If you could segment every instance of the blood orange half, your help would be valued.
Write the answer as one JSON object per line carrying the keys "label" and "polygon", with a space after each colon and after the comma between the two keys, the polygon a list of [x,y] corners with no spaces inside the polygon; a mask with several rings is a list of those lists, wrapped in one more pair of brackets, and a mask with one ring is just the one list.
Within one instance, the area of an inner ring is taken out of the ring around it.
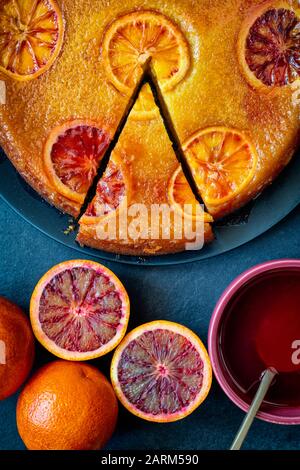
{"label": "blood orange half", "polygon": [[44,149],[44,165],[49,178],[59,193],[71,200],[83,204],[87,192],[95,177],[100,163],[109,144],[110,138],[108,131],[103,127],[94,122],[85,120],[74,120],[68,122],[53,129],[47,139]]}
{"label": "blood orange half", "polygon": [[170,422],[180,420],[194,411],[205,399],[209,392],[211,386],[212,376],[210,361],[206,350],[200,339],[189,329],[176,323],[165,321],[155,321],[140,326],[128,334],[116,350],[114,354],[111,366],[111,379],[116,393],[120,401],[130,412],[143,419],[155,422]]}
{"label": "blood orange half", "polygon": [[260,6],[252,11],[242,27],[238,43],[238,53],[241,66],[246,78],[251,85],[264,91],[267,91],[271,88],[289,85],[293,83],[300,78],[300,9],[294,10],[286,1],[272,1],[270,2],[265,2]]}
{"label": "blood orange half", "polygon": [[35,79],[51,67],[59,53],[63,42],[64,26],[62,14],[55,0],[2,0],[0,8],[0,72],[9,77],[18,80],[23,81]]}
{"label": "blood orange half", "polygon": [[54,267],[44,275],[37,285],[32,296],[30,306],[30,315],[32,327],[36,337],[45,348],[58,357],[68,360],[78,361],[91,359],[99,357],[113,350],[119,343],[126,332],[130,309],[128,296],[124,287],[119,280],[110,270],[95,262],[82,260],[75,260],[62,263]]}

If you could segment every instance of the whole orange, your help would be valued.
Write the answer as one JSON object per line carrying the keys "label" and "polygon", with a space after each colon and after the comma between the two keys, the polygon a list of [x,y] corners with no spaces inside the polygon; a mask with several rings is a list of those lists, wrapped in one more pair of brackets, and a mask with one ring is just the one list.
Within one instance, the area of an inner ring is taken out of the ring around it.
{"label": "whole orange", "polygon": [[18,389],[25,381],[32,367],[34,356],[34,338],[29,321],[21,309],[7,299],[0,297],[0,401],[15,393]]}
{"label": "whole orange", "polygon": [[118,409],[117,399],[111,385],[104,375],[94,367],[80,362],[56,361],[41,368],[30,380],[20,395],[17,406],[17,424],[19,433],[27,448],[33,450],[94,450],[102,448],[107,442],[114,431],[117,419]]}

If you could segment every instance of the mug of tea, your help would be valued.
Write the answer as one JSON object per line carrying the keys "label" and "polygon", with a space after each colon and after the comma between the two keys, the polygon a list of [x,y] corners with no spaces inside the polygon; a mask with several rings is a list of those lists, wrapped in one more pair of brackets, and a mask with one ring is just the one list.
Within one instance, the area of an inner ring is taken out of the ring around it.
{"label": "mug of tea", "polygon": [[267,262],[254,267],[242,274],[232,282],[222,295],[214,310],[209,329],[209,351],[215,375],[220,385],[229,398],[243,410],[247,412],[259,386],[262,374],[266,369],[275,368],[277,373],[256,417],[271,422],[281,424],[300,424],[300,260],[279,260]]}

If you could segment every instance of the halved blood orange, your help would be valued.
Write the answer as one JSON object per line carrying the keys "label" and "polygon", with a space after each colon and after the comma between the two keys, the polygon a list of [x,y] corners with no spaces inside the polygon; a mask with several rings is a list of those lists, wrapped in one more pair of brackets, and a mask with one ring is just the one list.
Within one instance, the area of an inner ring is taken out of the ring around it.
{"label": "halved blood orange", "polygon": [[69,121],[53,129],[47,139],[44,149],[44,163],[47,174],[59,193],[71,200],[76,202],[83,203],[87,192],[94,179],[103,156],[110,142],[110,138],[109,134],[104,127],[90,121],[75,120]]}
{"label": "halved blood orange", "polygon": [[60,51],[62,45],[64,32],[64,26],[62,14],[55,0],[5,0],[1,2],[0,11],[0,72],[14,79],[22,81],[34,79],[50,68],[56,59]]}
{"label": "halved blood orange", "polygon": [[126,290],[118,278],[109,269],[95,262],[83,260],[72,260],[60,264],[52,268],[41,278],[32,295],[30,306],[30,317],[33,330],[36,337],[45,348],[58,357],[68,360],[78,361],[96,358],[108,353],[117,346],[125,334],[129,318],[130,308],[129,300]]}
{"label": "halved blood orange", "polygon": [[142,74],[144,64],[151,58],[153,68],[164,92],[173,89],[186,75],[190,66],[190,54],[188,44],[181,30],[174,22],[164,15],[153,10],[139,10],[120,16],[107,27],[103,39],[101,51],[105,64],[108,77],[111,83],[123,94],[130,95]]}
{"label": "halved blood orange", "polygon": [[206,350],[200,339],[189,329],[179,324],[167,321],[156,321],[139,326],[127,335],[114,353],[111,366],[111,378],[114,389],[120,401],[130,412],[143,419],[155,422],[169,422],[176,421],[185,417],[191,413],[204,401],[208,394],[211,386],[212,376],[210,361]]}
{"label": "halved blood orange", "polygon": [[185,153],[199,191],[204,201],[208,205],[219,205],[227,202],[242,192],[250,183],[254,175],[258,159],[257,153],[253,145],[243,133],[236,130],[223,127],[214,127],[203,130],[197,132],[184,144],[183,149]]}
{"label": "halved blood orange", "polygon": [[159,116],[159,111],[158,107],[154,105],[153,95],[149,84],[145,84],[142,89],[139,95],[131,112],[130,117],[136,120],[150,120],[155,118]]}
{"label": "halved blood orange", "polygon": [[194,218],[199,217],[203,218],[205,223],[213,222],[213,219],[211,215],[203,211],[192,190],[182,170],[181,166],[179,166],[173,175],[169,182],[168,195],[171,206],[176,210],[188,217]]}
{"label": "halved blood orange", "polygon": [[80,220],[80,224],[85,224],[90,225],[99,223],[102,220],[122,207],[122,206],[129,197],[130,189],[129,179],[124,170],[118,158],[114,152],[111,156],[110,160],[105,172],[102,177],[97,186],[96,194],[93,200],[89,205],[86,212]]}
{"label": "halved blood orange", "polygon": [[272,1],[263,4],[258,8],[252,11],[242,27],[238,43],[238,50],[239,58],[242,68],[249,83],[255,87],[267,90],[271,87],[280,87],[291,84],[296,80],[300,78],[300,10],[294,10],[287,2],[281,1]]}

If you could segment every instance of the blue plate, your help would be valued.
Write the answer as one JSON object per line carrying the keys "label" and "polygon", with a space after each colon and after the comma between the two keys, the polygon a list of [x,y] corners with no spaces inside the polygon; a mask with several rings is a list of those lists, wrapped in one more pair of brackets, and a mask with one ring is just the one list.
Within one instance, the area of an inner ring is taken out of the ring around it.
{"label": "blue plate", "polygon": [[55,240],[83,254],[104,260],[125,263],[151,266],[156,265],[173,265],[201,260],[224,253],[242,245],[267,231],[291,212],[300,202],[300,155],[294,157],[291,163],[282,173],[273,185],[269,187],[252,203],[246,207],[243,211],[220,223],[215,228],[216,241],[198,251],[190,251],[177,254],[154,257],[146,257],[122,256],[80,246],[76,241],[76,231],[66,234],[65,232],[70,223],[70,217],[62,214],[43,200],[39,195],[26,184],[2,152],[0,156],[0,197],[23,218],[39,230]]}

